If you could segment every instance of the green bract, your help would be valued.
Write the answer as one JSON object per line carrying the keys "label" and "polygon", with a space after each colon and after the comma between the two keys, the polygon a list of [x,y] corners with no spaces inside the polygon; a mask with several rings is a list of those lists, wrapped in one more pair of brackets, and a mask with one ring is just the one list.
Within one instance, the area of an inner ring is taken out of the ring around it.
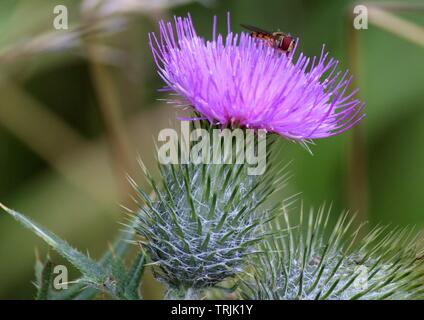
{"label": "green bract", "polygon": [[287,213],[283,225],[289,230],[286,236],[267,240],[262,243],[263,254],[252,261],[254,268],[251,277],[244,281],[241,292],[243,297],[253,299],[281,299],[285,300],[302,299],[312,300],[319,299],[343,300],[352,299],[422,299],[424,295],[424,266],[419,256],[418,237],[410,228],[400,229],[390,231],[383,227],[377,227],[361,237],[361,228],[355,229],[351,226],[353,221],[346,213],[340,217],[335,226],[329,226],[329,215],[323,207],[316,215],[311,211],[304,221],[302,212],[299,227],[291,227]]}
{"label": "green bract", "polygon": [[[157,183],[143,166],[146,175],[154,192],[154,199],[135,185],[144,203],[137,216],[136,231],[141,237],[142,246],[156,266],[155,275],[166,284],[169,289],[185,292],[189,289],[198,289],[210,287],[229,277],[242,273],[245,267],[246,257],[258,253],[254,246],[267,237],[269,233],[263,231],[262,226],[273,219],[280,212],[281,202],[271,207],[265,203],[276,188],[284,186],[284,175],[276,181],[272,181],[276,172],[271,163],[265,175],[257,176],[248,176],[246,164],[159,164],[161,178]],[[279,171],[285,169],[280,167]]]}

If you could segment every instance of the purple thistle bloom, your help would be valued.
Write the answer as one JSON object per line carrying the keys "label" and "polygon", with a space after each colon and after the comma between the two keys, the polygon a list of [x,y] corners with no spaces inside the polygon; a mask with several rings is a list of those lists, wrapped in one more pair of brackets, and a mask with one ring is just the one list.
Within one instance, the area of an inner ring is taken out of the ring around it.
{"label": "purple thistle bloom", "polygon": [[167,85],[166,90],[175,92],[203,118],[225,127],[235,125],[274,132],[289,139],[301,141],[326,137],[338,134],[349,129],[364,117],[362,111],[364,104],[355,98],[357,90],[346,93],[351,80],[347,73],[336,72],[338,61],[328,57],[323,48],[320,57],[307,58],[302,52],[295,61],[294,56],[297,47],[288,55],[280,53],[259,39],[252,38],[248,33],[235,34],[231,32],[228,18],[228,36],[216,35],[216,16],[214,20],[212,41],[207,41],[197,35],[190,16],[186,18],[175,17],[175,31],[171,23],[159,22],[160,32],[159,37],[153,33],[149,35],[152,52],[161,77]]}

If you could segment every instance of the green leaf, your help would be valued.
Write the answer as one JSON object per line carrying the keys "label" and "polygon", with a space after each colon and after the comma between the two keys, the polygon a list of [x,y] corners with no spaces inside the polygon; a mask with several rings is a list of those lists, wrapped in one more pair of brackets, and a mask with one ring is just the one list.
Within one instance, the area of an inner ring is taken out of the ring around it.
{"label": "green leaf", "polygon": [[65,241],[60,238],[56,235],[17,211],[10,209],[0,203],[0,207],[17,221],[40,237],[48,244],[73,265],[83,274],[85,279],[89,282],[101,285],[107,276],[105,269],[99,264],[89,258],[72,247]]}
{"label": "green leaf", "polygon": [[120,298],[124,297],[125,288],[126,276],[126,270],[123,262],[120,258],[116,257],[114,257],[111,263],[113,280],[112,288],[115,288],[115,293],[116,297]]}
{"label": "green leaf", "polygon": [[36,249],[35,253],[36,259],[34,268],[35,276],[35,280],[34,285],[38,288],[42,281],[42,271],[44,266],[43,263],[39,257],[38,252]]}
{"label": "green leaf", "polygon": [[[51,300],[89,300],[94,299],[96,295],[101,291],[97,288],[88,286],[85,282],[80,282],[71,286],[67,289],[62,291],[51,294]],[[81,278],[80,281],[84,281]]]}
{"label": "green leaf", "polygon": [[49,300],[51,288],[53,277],[53,264],[48,255],[46,261],[44,264],[37,258],[36,267],[37,289],[37,293],[36,300]]}
{"label": "green leaf", "polygon": [[[111,268],[111,264],[113,260],[118,258],[123,259],[126,254],[127,254],[130,242],[134,236],[134,232],[122,231],[112,245],[110,249],[105,252],[98,262],[106,269]],[[55,294],[53,298],[57,300],[68,300],[72,299],[77,300],[90,300],[96,297],[101,291],[97,288],[89,287],[84,283],[78,283],[73,285],[68,289],[60,293]],[[134,221],[132,227],[135,227],[136,223]]]}
{"label": "green leaf", "polygon": [[146,263],[146,259],[145,254],[142,252],[138,254],[138,255],[134,261],[132,266],[127,275],[126,282],[125,295],[127,299],[132,300],[140,300],[139,289],[140,283],[144,272],[144,268]]}

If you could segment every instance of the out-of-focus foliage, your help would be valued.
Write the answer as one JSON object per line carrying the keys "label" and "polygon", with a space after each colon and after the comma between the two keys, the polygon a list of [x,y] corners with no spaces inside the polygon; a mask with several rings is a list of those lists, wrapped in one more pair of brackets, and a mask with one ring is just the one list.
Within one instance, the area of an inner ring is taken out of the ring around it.
{"label": "out-of-focus foliage", "polygon": [[[190,12],[199,34],[210,37],[213,14],[223,22],[227,11],[231,12],[233,30],[240,31],[239,23],[248,23],[267,29],[281,29],[299,37],[301,50],[310,55],[319,54],[322,43],[346,68],[348,43],[345,19],[349,1],[331,0],[257,0],[173,1],[177,6],[169,6],[172,0],[140,1],[103,1],[87,0],[1,0],[0,9],[0,201],[23,212],[30,212],[32,218],[83,250],[88,249],[91,257],[96,261],[108,247],[104,244],[115,238],[120,228],[116,221],[124,221],[123,210],[117,205],[134,206],[129,196],[131,190],[124,178],[127,171],[137,180],[139,176],[134,163],[138,152],[149,167],[154,159],[153,142],[159,130],[169,126],[169,119],[175,118],[176,111],[156,99],[165,97],[156,90],[163,85],[156,74],[147,40],[147,32],[155,30],[157,18]],[[361,90],[361,97],[366,103],[367,116],[362,125],[365,135],[366,178],[368,205],[366,216],[370,221],[399,225],[414,224],[424,226],[421,183],[424,179],[424,148],[421,141],[424,137],[424,64],[423,59],[424,49],[370,25],[368,30],[359,31],[359,67],[354,75]],[[297,145],[288,143],[284,150],[285,158],[295,160],[291,166],[293,174],[288,195],[302,190],[305,206],[317,207],[324,201],[333,201],[334,212],[349,208],[349,192],[364,191],[348,189],[348,158],[352,135],[345,135],[321,141],[313,149],[313,157]],[[0,298],[33,298],[36,294],[33,285],[34,243],[39,247],[40,256],[44,256],[46,246],[12,220],[0,214]],[[69,15],[69,30],[53,29],[54,9],[55,5],[66,5]],[[143,283],[143,296],[148,299],[161,297],[161,288],[149,275]],[[424,26],[424,14],[403,12],[397,15]],[[55,263],[66,263],[53,253],[51,259]],[[220,23],[218,28],[225,33],[225,23]]]}

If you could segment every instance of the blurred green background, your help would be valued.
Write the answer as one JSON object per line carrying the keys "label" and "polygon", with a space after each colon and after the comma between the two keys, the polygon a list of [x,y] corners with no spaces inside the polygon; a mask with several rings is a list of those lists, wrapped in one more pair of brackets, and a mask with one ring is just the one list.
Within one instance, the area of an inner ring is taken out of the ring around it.
{"label": "blurred green background", "polygon": [[[233,30],[239,32],[241,22],[272,30],[279,29],[290,32],[300,38],[299,49],[309,55],[319,55],[323,42],[332,55],[341,60],[341,68],[349,68],[350,61],[361,98],[366,102],[367,117],[356,131],[320,141],[312,146],[313,156],[296,144],[283,143],[284,161],[295,160],[291,166],[293,177],[287,195],[301,191],[305,206],[319,207],[323,202],[332,203],[335,214],[347,208],[360,209],[358,219],[367,219],[373,224],[416,225],[419,230],[424,226],[423,192],[424,166],[424,48],[372,25],[366,30],[352,30],[352,19],[346,20],[351,9],[350,1],[332,0],[230,0],[224,1],[145,0],[0,0],[0,201],[38,221],[93,257],[98,257],[122,227],[117,223],[125,220],[119,204],[133,207],[124,175],[127,171],[141,183],[135,160],[138,154],[151,166],[155,138],[159,129],[175,124],[176,109],[157,99],[165,97],[156,90],[163,86],[156,72],[148,46],[147,33],[156,30],[157,19],[191,13],[199,34],[210,37],[212,16],[218,14],[219,28],[224,33],[227,10],[231,12]],[[0,299],[30,299],[34,297],[33,279],[34,247],[44,254],[47,250],[46,245],[6,215],[0,215]],[[66,5],[69,17],[69,30],[55,30],[53,26],[55,5]],[[142,286],[145,298],[160,298],[161,288],[149,275]],[[403,19],[424,26],[424,11],[394,13]],[[54,262],[64,262],[54,254]],[[398,1],[418,4],[424,1]]]}

